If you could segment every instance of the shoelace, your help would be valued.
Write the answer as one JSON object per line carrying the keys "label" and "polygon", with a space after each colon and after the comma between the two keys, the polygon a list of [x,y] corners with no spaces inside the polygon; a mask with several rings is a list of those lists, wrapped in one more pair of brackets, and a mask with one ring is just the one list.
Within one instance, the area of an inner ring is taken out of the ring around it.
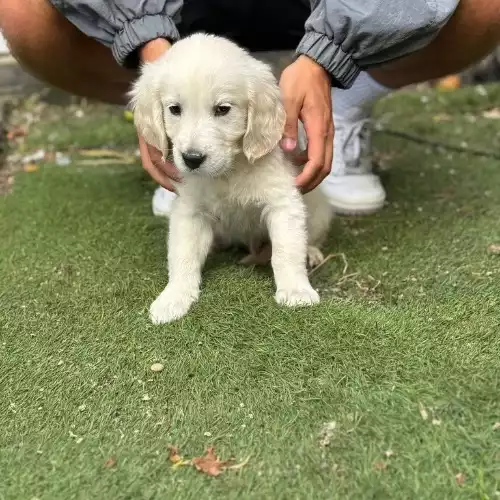
{"label": "shoelace", "polygon": [[358,121],[348,128],[343,131],[344,135],[343,140],[342,151],[344,162],[349,168],[352,168],[358,166],[359,161],[364,149],[367,145],[367,140],[365,133],[369,132],[371,121],[368,117]]}

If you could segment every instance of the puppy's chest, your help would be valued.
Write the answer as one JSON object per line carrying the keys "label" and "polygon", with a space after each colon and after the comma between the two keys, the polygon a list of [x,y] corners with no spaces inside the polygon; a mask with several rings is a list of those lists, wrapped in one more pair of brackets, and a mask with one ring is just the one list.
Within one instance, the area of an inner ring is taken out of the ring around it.
{"label": "puppy's chest", "polygon": [[199,204],[202,211],[208,215],[213,222],[215,231],[235,241],[247,243],[249,239],[259,238],[266,233],[266,228],[263,214],[266,204],[263,199],[234,189],[227,189],[224,185],[216,189],[207,190],[199,200]]}

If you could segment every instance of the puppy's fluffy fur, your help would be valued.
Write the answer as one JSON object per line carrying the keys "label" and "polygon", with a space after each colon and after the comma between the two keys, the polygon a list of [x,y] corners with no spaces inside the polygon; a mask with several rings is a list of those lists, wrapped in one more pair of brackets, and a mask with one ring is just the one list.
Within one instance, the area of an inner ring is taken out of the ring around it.
{"label": "puppy's fluffy fur", "polygon": [[[258,250],[269,241],[272,248],[271,260],[276,286],[276,302],[289,306],[309,305],[320,301],[317,292],[310,286],[306,264],[308,256],[313,265],[323,258],[318,247],[329,227],[331,212],[328,202],[319,189],[302,196],[295,185],[296,168],[285,157],[279,146],[285,122],[285,113],[280,98],[280,90],[269,66],[258,60],[230,41],[219,37],[197,34],[179,41],[159,59],[144,66],[131,94],[136,126],[147,142],[159,149],[166,158],[171,156],[184,178],[176,187],[178,194],[171,211],[168,244],[169,284],[149,308],[153,323],[166,323],[184,316],[199,296],[202,268],[210,250],[215,243],[247,245],[258,261],[267,252]],[[204,160],[198,165],[188,161],[190,156]]]}

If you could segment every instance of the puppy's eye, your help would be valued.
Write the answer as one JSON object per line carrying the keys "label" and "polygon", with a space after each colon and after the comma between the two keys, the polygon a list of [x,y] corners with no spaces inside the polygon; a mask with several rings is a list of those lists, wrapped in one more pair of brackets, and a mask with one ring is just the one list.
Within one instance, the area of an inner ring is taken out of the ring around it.
{"label": "puppy's eye", "polygon": [[181,106],[177,104],[173,104],[175,105],[170,105],[168,108],[171,114],[175,116],[180,116],[182,111]]}
{"label": "puppy's eye", "polygon": [[217,117],[224,116],[228,114],[231,108],[231,106],[226,104],[222,104],[220,105],[216,105],[214,108],[214,115]]}

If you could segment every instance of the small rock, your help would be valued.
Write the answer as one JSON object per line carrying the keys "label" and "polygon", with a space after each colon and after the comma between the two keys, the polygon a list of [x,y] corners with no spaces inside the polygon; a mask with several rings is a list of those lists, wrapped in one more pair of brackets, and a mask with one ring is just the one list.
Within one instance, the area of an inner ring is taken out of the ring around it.
{"label": "small rock", "polygon": [[70,157],[59,152],[56,152],[55,159],[55,163],[59,166],[68,166],[71,162],[71,161]]}
{"label": "small rock", "polygon": [[424,421],[428,419],[428,413],[424,406],[421,403],[419,406],[419,411],[421,416]]}
{"label": "small rock", "polygon": [[319,438],[319,444],[322,449],[330,445],[332,439],[336,428],[336,421],[332,421],[324,424],[320,432]]}
{"label": "small rock", "polygon": [[164,365],[160,363],[155,363],[151,365],[150,369],[154,372],[160,372],[164,369]]}

